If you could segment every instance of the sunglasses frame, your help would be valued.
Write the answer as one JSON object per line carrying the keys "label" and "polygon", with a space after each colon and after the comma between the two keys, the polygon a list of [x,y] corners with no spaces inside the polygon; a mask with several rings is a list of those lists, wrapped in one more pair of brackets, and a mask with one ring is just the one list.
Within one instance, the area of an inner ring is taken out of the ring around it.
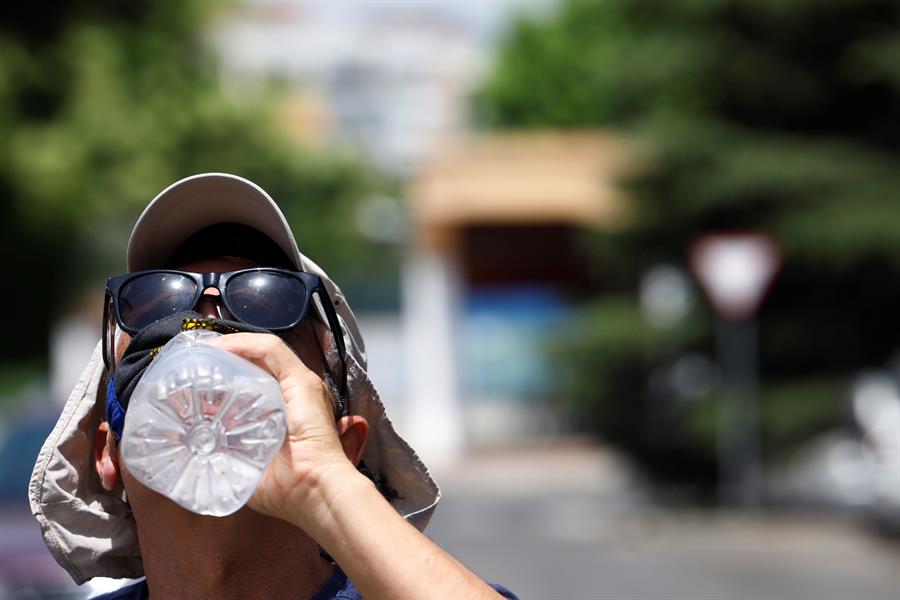
{"label": "sunglasses frame", "polygon": [[[197,306],[205,291],[210,288],[218,289],[222,303],[236,321],[258,326],[240,319],[231,307],[226,293],[228,281],[239,275],[257,272],[272,272],[293,277],[300,280],[306,290],[306,295],[300,315],[295,321],[288,325],[276,328],[264,328],[273,333],[279,333],[289,331],[297,327],[306,317],[313,302],[313,295],[318,294],[328,325],[331,330],[341,363],[342,371],[342,386],[340,392],[343,414],[346,410],[347,374],[346,352],[341,327],[328,292],[321,278],[314,274],[277,268],[260,267],[227,272],[198,273],[173,269],[159,269],[140,271],[109,277],[106,284],[103,312],[103,331],[102,340],[104,362],[108,370],[115,363],[112,356],[114,340],[110,338],[111,330],[110,316],[114,317],[117,324],[122,330],[131,335],[135,334],[140,330],[126,325],[122,320],[119,305],[119,295],[123,286],[134,279],[148,274],[165,273],[181,275],[193,280],[198,287],[190,304],[185,310],[190,310]],[[323,357],[325,369],[331,376],[327,361]]]}

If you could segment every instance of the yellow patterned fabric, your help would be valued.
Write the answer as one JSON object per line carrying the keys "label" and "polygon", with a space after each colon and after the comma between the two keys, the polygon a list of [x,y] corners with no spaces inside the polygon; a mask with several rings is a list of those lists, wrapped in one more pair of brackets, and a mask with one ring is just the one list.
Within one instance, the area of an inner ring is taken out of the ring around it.
{"label": "yellow patterned fabric", "polygon": [[[217,321],[213,319],[203,318],[194,318],[192,317],[183,319],[180,331],[183,332],[190,331],[199,329],[203,329],[223,334],[236,333],[241,331],[231,326]],[[155,359],[162,347],[157,347],[152,349],[149,354],[152,361]]]}
{"label": "yellow patterned fabric", "polygon": [[203,329],[212,331],[223,334],[236,333],[240,331],[233,327],[212,319],[202,318],[185,318],[182,323],[181,330],[183,332],[198,329]]}

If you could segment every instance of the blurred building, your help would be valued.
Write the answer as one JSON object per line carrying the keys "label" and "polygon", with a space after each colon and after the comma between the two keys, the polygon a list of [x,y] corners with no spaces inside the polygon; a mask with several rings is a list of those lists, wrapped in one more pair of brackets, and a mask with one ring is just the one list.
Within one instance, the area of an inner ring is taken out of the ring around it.
{"label": "blurred building", "polygon": [[100,331],[103,300],[102,291],[99,287],[82,296],[79,300],[72,303],[72,310],[55,323],[50,335],[49,376],[49,390],[51,401],[60,405],[64,404],[75,385],[95,347],[100,339]]}
{"label": "blurred building", "polygon": [[275,82],[287,90],[283,125],[304,142],[347,147],[408,183],[408,236],[400,313],[361,314],[360,321],[369,346],[370,370],[400,429],[432,463],[453,457],[467,444],[501,443],[554,432],[562,426],[558,412],[550,408],[556,388],[546,350],[553,337],[565,324],[572,300],[587,280],[575,249],[577,228],[611,224],[620,214],[620,203],[610,184],[622,161],[621,143],[597,133],[550,133],[470,137],[469,98],[490,66],[494,49],[506,26],[522,11],[551,10],[555,1],[451,3],[375,1],[369,2],[242,4],[225,9],[210,34],[224,65],[226,86],[238,94]]}
{"label": "blurred building", "polygon": [[224,67],[226,84],[237,95],[273,82],[292,91],[286,111],[293,131],[306,141],[338,144],[358,151],[388,172],[402,176],[411,175],[437,142],[466,130],[468,122],[468,97],[489,65],[494,45],[508,22],[519,12],[545,9],[555,5],[555,0],[458,3],[408,2],[378,0],[362,2],[244,3],[225,8],[210,34]]}
{"label": "blurred building", "polygon": [[613,226],[623,215],[624,202],[612,183],[627,165],[625,144],[609,135],[593,132],[560,133],[539,132],[470,137],[448,145],[425,162],[411,183],[408,196],[413,239],[405,272],[404,305],[411,384],[409,434],[419,446],[450,454],[465,444],[494,444],[557,433],[563,424],[554,406],[559,387],[548,357],[548,346],[565,326],[574,299],[587,288],[589,278],[575,242],[580,228]]}
{"label": "blurred building", "polygon": [[470,98],[492,63],[494,51],[507,25],[523,11],[551,10],[556,1],[432,3],[379,0],[366,2],[314,3],[243,3],[225,8],[210,34],[225,69],[225,86],[237,95],[274,83],[287,92],[282,115],[284,126],[305,143],[349,148],[407,184],[407,240],[400,240],[404,256],[401,311],[358,315],[369,348],[370,370],[399,428],[432,463],[453,457],[466,445],[508,442],[553,433],[565,426],[554,403],[557,387],[546,349],[566,323],[572,302],[588,279],[575,249],[578,228],[613,224],[622,210],[610,183],[623,164],[622,144],[602,134],[585,132],[471,136]]}

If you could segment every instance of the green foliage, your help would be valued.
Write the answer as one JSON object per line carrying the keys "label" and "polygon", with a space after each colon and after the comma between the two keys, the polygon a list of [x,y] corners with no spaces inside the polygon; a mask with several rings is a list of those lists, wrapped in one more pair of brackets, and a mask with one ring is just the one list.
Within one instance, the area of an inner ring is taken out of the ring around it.
{"label": "green foliage", "polygon": [[[785,252],[785,266],[763,310],[761,344],[764,437],[773,449],[782,449],[843,418],[841,381],[858,369],[883,364],[896,349],[897,303],[900,299],[900,207],[900,5],[891,0],[567,0],[547,21],[519,21],[503,45],[494,72],[475,100],[479,119],[490,127],[603,127],[637,137],[651,150],[646,170],[622,183],[632,199],[632,220],[620,231],[597,234],[587,244],[589,259],[613,279],[612,289],[634,290],[641,271],[658,262],[682,262],[687,245],[698,233],[711,230],[760,229],[775,236]],[[570,388],[571,396],[598,431],[647,457],[652,442],[621,424],[627,419],[646,424],[654,417],[638,413],[647,396],[642,387],[661,348],[678,355],[696,344],[667,334],[649,340],[638,315],[609,310],[609,300],[601,297],[591,323],[581,328],[575,346],[584,356]],[[700,401],[671,423],[687,437],[673,442],[672,451],[685,450],[702,462],[708,459],[702,443],[693,449],[687,440],[707,437],[712,412]]]}
{"label": "green foliage", "polygon": [[638,132],[653,143],[656,168],[632,184],[640,212],[634,227],[657,231],[667,223],[666,251],[677,255],[697,229],[711,227],[759,227],[777,234],[794,254],[834,261],[849,261],[873,251],[900,257],[900,238],[891,232],[900,219],[900,204],[893,199],[900,182],[897,155],[900,68],[890,58],[900,55],[900,7],[884,0],[698,1],[570,0],[547,22],[522,21],[510,33],[491,78],[475,103],[486,124],[502,127],[569,127],[602,126]]}
{"label": "green foliage", "polygon": [[704,351],[709,333],[706,319],[697,311],[670,328],[659,328],[648,324],[635,300],[627,295],[605,295],[584,310],[570,327],[568,335],[552,348],[552,355],[565,384],[567,408],[575,414],[581,427],[588,431],[600,432],[606,440],[628,449],[657,475],[671,479],[688,478],[705,477],[715,470],[707,458],[714,451],[714,399],[708,391],[682,398],[670,389],[668,374],[674,363],[686,353]]}
{"label": "green foliage", "polygon": [[761,407],[760,417],[763,424],[764,442],[770,454],[777,455],[780,450],[789,449],[797,440],[819,432],[846,417],[847,407],[842,403],[833,400],[843,396],[844,382],[838,378],[811,378],[789,381],[785,383],[771,382],[761,391]]}
{"label": "green foliage", "polygon": [[3,313],[14,318],[7,331],[18,343],[3,346],[0,357],[21,359],[44,354],[49,324],[67,303],[77,300],[80,286],[96,286],[103,276],[123,270],[127,237],[140,210],[164,187],[182,177],[204,171],[234,172],[257,182],[278,200],[291,223],[302,249],[337,274],[390,269],[353,233],[352,214],[356,202],[382,185],[377,176],[348,157],[313,154],[289,140],[273,117],[274,92],[265,90],[229,95],[219,80],[215,62],[200,36],[217,5],[199,0],[116,3],[68,1],[47,6],[38,4],[17,5],[0,26],[0,250],[7,259],[8,281],[17,281],[18,295],[4,294]]}
{"label": "green foliage", "polygon": [[46,371],[46,367],[38,362],[19,362],[14,364],[0,365],[0,426],[7,412],[13,410],[19,405],[21,392],[37,382],[42,382]]}

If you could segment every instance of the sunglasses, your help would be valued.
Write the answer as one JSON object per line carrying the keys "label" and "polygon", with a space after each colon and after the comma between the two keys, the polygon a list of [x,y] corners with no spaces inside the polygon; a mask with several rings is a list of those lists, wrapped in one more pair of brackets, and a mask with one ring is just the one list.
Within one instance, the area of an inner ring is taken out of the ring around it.
{"label": "sunglasses", "polygon": [[344,373],[342,393],[346,391],[346,358],[343,338],[337,316],[321,278],[313,274],[274,268],[254,268],[222,273],[198,273],[167,269],[142,271],[110,277],[107,281],[104,306],[103,329],[103,353],[107,368],[113,364],[112,355],[114,343],[110,317],[114,317],[119,327],[132,336],[148,325],[171,315],[194,309],[209,288],[214,288],[220,293],[218,298],[233,320],[262,328],[274,333],[285,332],[296,328],[306,316],[316,293],[332,333]]}

